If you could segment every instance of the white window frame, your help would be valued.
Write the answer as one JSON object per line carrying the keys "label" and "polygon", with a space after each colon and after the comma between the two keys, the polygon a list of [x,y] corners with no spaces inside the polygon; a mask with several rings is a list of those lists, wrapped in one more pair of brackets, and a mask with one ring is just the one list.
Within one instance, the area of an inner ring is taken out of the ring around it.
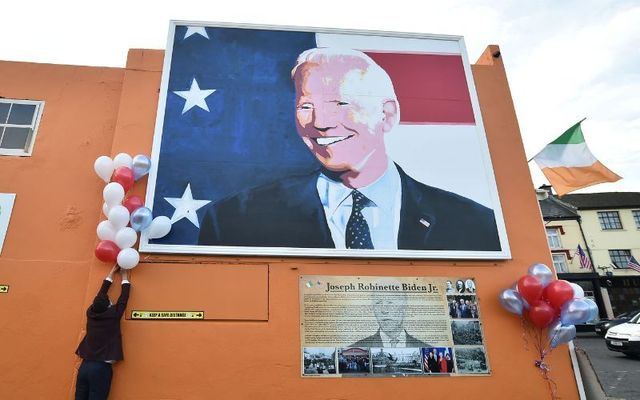
{"label": "white window frame", "polygon": [[[556,227],[545,227],[549,248],[552,249],[562,249],[562,244],[560,236],[561,234],[560,229]],[[554,246],[552,242],[557,241],[557,246]]]}
{"label": "white window frame", "polygon": [[0,98],[0,103],[36,105],[36,108],[30,125],[19,125],[0,122],[0,127],[20,127],[18,128],[30,127],[32,130],[30,141],[24,150],[22,149],[10,149],[0,148],[0,156],[4,155],[9,156],[31,156],[36,139],[37,134],[45,103],[44,101],[24,100]]}
{"label": "white window frame", "polygon": [[[555,268],[557,273],[567,273],[569,270],[568,266],[567,257],[565,253],[552,253],[552,257],[554,268]],[[556,256],[558,257],[562,257],[562,262],[559,268],[557,263]]]}

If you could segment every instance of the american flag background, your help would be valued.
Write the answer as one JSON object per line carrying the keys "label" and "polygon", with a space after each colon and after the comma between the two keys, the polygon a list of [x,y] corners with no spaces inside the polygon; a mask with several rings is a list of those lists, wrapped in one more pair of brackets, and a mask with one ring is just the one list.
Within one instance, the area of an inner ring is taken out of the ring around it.
{"label": "american flag background", "polygon": [[627,267],[632,269],[638,272],[640,272],[640,263],[636,260],[634,256],[631,256],[628,260]]}

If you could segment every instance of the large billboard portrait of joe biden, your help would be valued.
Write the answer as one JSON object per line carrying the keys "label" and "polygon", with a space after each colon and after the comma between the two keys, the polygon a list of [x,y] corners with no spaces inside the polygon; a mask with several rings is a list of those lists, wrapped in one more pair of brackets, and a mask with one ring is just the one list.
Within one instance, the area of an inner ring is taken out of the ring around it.
{"label": "large billboard portrait of joe biden", "polygon": [[165,56],[146,203],[155,216],[164,215],[172,219],[172,232],[164,238],[151,240],[143,236],[140,250],[150,252],[247,255],[499,259],[510,256],[500,203],[470,67],[461,37],[299,28],[172,22]]}

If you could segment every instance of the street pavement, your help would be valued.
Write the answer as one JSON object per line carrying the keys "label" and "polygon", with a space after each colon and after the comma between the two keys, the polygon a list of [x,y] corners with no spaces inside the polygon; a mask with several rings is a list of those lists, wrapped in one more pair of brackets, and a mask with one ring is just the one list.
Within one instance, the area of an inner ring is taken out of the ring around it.
{"label": "street pavement", "polygon": [[640,399],[640,357],[628,357],[621,353],[611,351],[607,349],[604,339],[592,333],[579,333],[574,342],[575,347],[582,349],[586,352],[605,393],[609,399],[623,399],[627,400]]}

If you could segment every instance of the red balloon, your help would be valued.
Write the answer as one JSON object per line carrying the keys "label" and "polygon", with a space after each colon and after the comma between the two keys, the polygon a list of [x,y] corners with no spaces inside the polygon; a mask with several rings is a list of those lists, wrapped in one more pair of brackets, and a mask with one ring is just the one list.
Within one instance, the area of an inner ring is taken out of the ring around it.
{"label": "red balloon", "polygon": [[572,299],[574,295],[573,289],[569,282],[562,280],[553,281],[544,289],[543,296],[549,303],[553,307],[557,310],[559,310],[565,302]]}
{"label": "red balloon", "polygon": [[530,304],[532,304],[541,298],[544,289],[542,284],[539,279],[533,276],[526,275],[520,278],[517,283],[517,287],[518,291],[523,298]]}
{"label": "red balloon", "polygon": [[124,189],[126,194],[130,190],[134,183],[134,175],[132,169],[124,166],[115,169],[111,181],[119,183]]}
{"label": "red balloon", "polygon": [[104,262],[116,262],[118,254],[120,250],[114,242],[106,240],[103,240],[98,243],[95,250],[95,254],[98,259]]}
{"label": "red balloon", "polygon": [[136,209],[141,207],[145,205],[141,197],[134,195],[129,197],[128,197],[123,201],[123,205],[128,209],[130,213],[133,213]]}
{"label": "red balloon", "polygon": [[530,320],[536,327],[540,328],[544,328],[548,326],[556,317],[556,313],[555,309],[545,302],[540,300],[531,305],[528,311],[528,316]]}

